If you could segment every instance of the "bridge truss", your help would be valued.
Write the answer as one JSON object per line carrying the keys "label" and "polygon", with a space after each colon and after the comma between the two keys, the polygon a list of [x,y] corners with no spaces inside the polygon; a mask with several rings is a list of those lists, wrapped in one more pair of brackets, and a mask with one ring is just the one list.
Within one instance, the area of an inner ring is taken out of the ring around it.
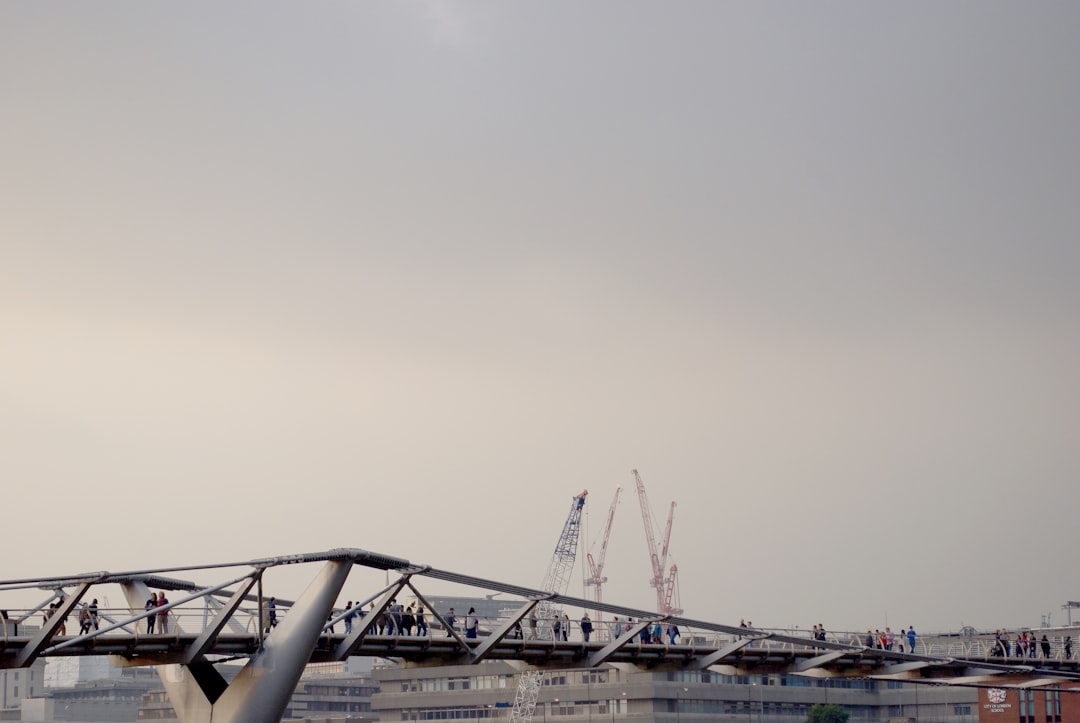
{"label": "bridge truss", "polygon": [[[812,640],[801,635],[765,631],[657,613],[524,587],[415,564],[397,557],[356,549],[335,550],[237,562],[113,573],[98,572],[58,577],[0,581],[0,595],[44,589],[48,597],[35,607],[19,610],[8,607],[0,624],[0,668],[26,668],[41,657],[106,656],[117,666],[156,665],[170,699],[183,723],[279,720],[307,662],[340,661],[351,656],[394,658],[406,665],[461,665],[493,660],[517,661],[532,669],[572,669],[624,664],[657,670],[711,669],[728,675],[784,673],[814,677],[864,677],[944,684],[1036,687],[1080,680],[1080,664],[1074,658],[1011,659],[999,655],[993,641],[967,643],[959,655],[903,653],[863,647],[853,640]],[[554,640],[525,633],[522,624],[539,606],[554,605],[601,611],[637,621],[597,640]],[[469,639],[428,601],[421,589],[432,580],[504,595],[509,607],[498,619],[484,620],[480,636]],[[261,584],[265,571],[279,566],[322,563],[298,600],[276,600],[280,622],[271,631]],[[377,627],[388,616],[392,599],[412,595],[431,617],[430,636],[396,635]],[[64,625],[78,626],[78,614],[92,590],[119,585],[128,606],[104,612],[97,628],[82,634],[65,634]],[[396,574],[346,610],[334,605],[352,569],[359,566]],[[644,642],[639,633],[657,624],[678,626],[681,635],[676,643]],[[174,574],[234,570],[225,580],[206,585],[173,578]],[[155,609],[143,609],[151,588],[172,591],[177,599]],[[242,672],[228,683],[214,665],[240,658],[247,660]],[[145,618],[163,615],[172,622],[165,631],[143,632]],[[358,620],[346,634],[335,631],[345,620]]]}

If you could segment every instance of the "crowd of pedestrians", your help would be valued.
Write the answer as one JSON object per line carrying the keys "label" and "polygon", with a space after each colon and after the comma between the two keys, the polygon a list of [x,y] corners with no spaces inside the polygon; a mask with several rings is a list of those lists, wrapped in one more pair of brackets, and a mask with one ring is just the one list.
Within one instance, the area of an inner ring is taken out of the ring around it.
{"label": "crowd of pedestrians", "polygon": [[[428,636],[429,629],[424,607],[420,601],[403,606],[392,598],[385,610],[376,614],[370,630],[373,634],[396,636]],[[1040,637],[1033,631],[1021,631],[1012,639],[1006,629],[995,630],[990,654],[1001,657],[1050,659],[1055,645],[1045,633]],[[638,642],[645,644],[677,644],[681,632],[675,623],[656,621],[643,626],[631,617],[622,620],[615,615],[605,627],[612,640],[629,635],[636,627]],[[867,648],[913,654],[916,650],[917,635],[913,626],[895,632],[887,626],[883,629],[868,630],[861,641]],[[151,593],[144,606],[146,634],[169,634],[169,601],[163,591]],[[529,638],[537,638],[538,623],[550,630],[553,640],[569,641],[572,623],[567,613],[555,613],[548,621],[538,621],[535,612],[528,618]],[[343,614],[331,610],[327,629],[333,634],[337,620],[344,621],[345,634],[352,634],[356,620],[375,613],[375,602],[366,612],[361,604],[348,601]],[[78,607],[79,635],[100,629],[99,601],[95,598],[89,604],[84,602]],[[263,600],[259,612],[264,633],[268,634],[278,623],[276,598],[272,596]],[[471,607],[463,619],[463,634],[468,639],[478,638],[480,621],[475,609]],[[454,607],[450,607],[442,617],[443,627],[447,636],[456,635],[458,620]],[[596,629],[587,612],[576,623],[584,642],[589,642]],[[42,612],[46,623],[57,614],[66,601],[59,597]],[[1059,641],[1061,655],[1067,660],[1072,659],[1072,637],[1067,636]],[[820,623],[812,626],[811,639],[826,641],[826,628]],[[512,625],[508,638],[521,640],[524,636],[521,620]],[[56,632],[66,636],[66,614]],[[739,627],[749,629],[754,625],[743,619]]]}
{"label": "crowd of pedestrians", "polygon": [[[1052,657],[1052,643],[1046,634],[1041,635],[1041,640],[1035,632],[1022,631],[1011,641],[1007,629],[1000,629],[995,632],[995,642],[993,650],[993,655],[1001,657],[1036,658],[1040,656],[1045,659]],[[1071,635],[1065,637],[1061,644],[1064,659],[1072,659],[1072,641]]]}
{"label": "crowd of pedestrians", "polygon": [[84,634],[89,633],[91,629],[95,630],[99,630],[99,611],[97,599],[95,597],[89,605],[85,602],[81,604],[79,615],[80,627],[80,634]]}
{"label": "crowd of pedestrians", "polygon": [[[345,608],[331,611],[326,629],[334,634],[337,621],[343,622],[346,635],[352,633],[357,620],[372,615],[376,616],[370,626],[371,634],[394,636],[429,636],[429,626],[424,606],[418,601],[404,606],[392,599],[383,612],[377,612],[373,601],[367,611],[359,603],[347,602]],[[597,628],[586,611],[579,620],[572,621],[567,613],[559,612],[544,620],[539,620],[535,613],[524,619],[530,639],[542,637],[559,641],[569,641],[573,628],[577,626],[582,642],[591,642]],[[674,623],[657,621],[642,627],[631,618],[621,620],[616,615],[613,620],[605,624],[613,640],[627,635],[637,628],[636,636],[641,643],[674,645],[678,643],[681,629]],[[441,617],[441,627],[447,637],[461,634],[467,639],[474,639],[480,636],[481,620],[473,607],[460,619],[454,607],[450,607]],[[519,619],[510,628],[508,639],[522,639],[526,637],[526,629]],[[273,614],[264,612],[263,619],[273,618]]]}
{"label": "crowd of pedestrians", "polygon": [[151,596],[144,605],[144,610],[148,612],[155,610],[157,611],[146,616],[146,631],[149,635],[155,633],[155,624],[157,634],[167,634],[169,631],[169,621],[168,610],[165,606],[170,604],[164,591],[157,593],[151,593]]}
{"label": "crowd of pedestrians", "polygon": [[[46,623],[59,613],[59,610],[63,605],[65,601],[63,597],[61,597],[54,601],[47,607],[43,613],[43,616]],[[57,633],[62,636],[66,634],[66,629],[67,617],[66,614],[61,621]]]}
{"label": "crowd of pedestrians", "polygon": [[902,628],[897,632],[892,631],[887,625],[884,631],[878,630],[870,631],[868,628],[864,641],[864,647],[888,651],[915,653],[917,635],[912,625],[905,632]]}
{"label": "crowd of pedestrians", "polygon": [[362,603],[347,602],[343,615],[334,610],[330,612],[328,629],[331,634],[335,632],[335,620],[339,619],[344,622],[345,634],[351,634],[358,619],[362,620],[370,615],[375,615],[370,629],[373,634],[397,636],[427,636],[429,631],[427,620],[423,606],[418,602],[404,606],[392,598],[385,610],[376,614],[374,601],[367,610],[363,610]]}

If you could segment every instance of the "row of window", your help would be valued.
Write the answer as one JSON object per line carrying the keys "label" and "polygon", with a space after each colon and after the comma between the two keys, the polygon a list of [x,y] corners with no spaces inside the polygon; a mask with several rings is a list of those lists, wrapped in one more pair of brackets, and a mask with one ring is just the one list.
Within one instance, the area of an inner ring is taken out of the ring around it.
{"label": "row of window", "polygon": [[[878,690],[881,683],[875,680],[846,678],[815,679],[798,676],[776,675],[722,675],[707,670],[697,671],[672,671],[667,674],[667,680],[674,682],[745,686],[750,685],[793,687],[811,687],[856,690],[873,692]],[[513,675],[480,675],[431,678],[425,678],[401,682],[401,692],[434,692],[503,689],[514,686]],[[547,673],[543,679],[543,686],[598,685],[613,682],[613,670],[590,670],[586,671],[557,671]],[[885,681],[887,689],[898,689],[904,687],[901,681]],[[310,691],[333,695],[334,688],[314,688]]]}
{"label": "row of window", "polygon": [[[817,679],[779,674],[775,675],[722,675],[706,670],[690,670],[686,671],[672,671],[667,674],[667,680],[682,683],[701,683],[719,685],[764,685],[790,687],[820,687],[872,691],[878,690],[879,682],[867,679],[837,678]],[[900,688],[904,683],[897,681],[887,681],[888,688]]]}
{"label": "row of window", "polygon": [[[400,720],[407,721],[452,720],[505,719],[506,715],[505,711],[500,712],[500,708],[489,706],[464,706],[460,707],[423,710],[405,710],[401,712]],[[590,709],[598,715],[606,715],[611,712],[611,708],[606,701],[601,704],[591,704],[587,702],[565,703],[551,703],[551,716],[577,716],[585,714]]]}
{"label": "row of window", "polygon": [[59,698],[64,698],[75,699],[79,701],[90,701],[99,702],[103,701],[112,702],[116,701],[129,702],[141,702],[144,694],[142,691],[134,692],[127,690],[103,689],[81,689],[70,692],[66,692],[62,691],[55,696]]}
{"label": "row of window", "polygon": [[401,681],[401,692],[436,692],[474,690],[504,689],[514,685],[512,676],[506,675],[480,675],[478,676],[462,676],[431,678],[407,681]]}
{"label": "row of window", "polygon": [[[1019,690],[1019,715],[1020,723],[1037,723],[1042,720],[1048,723],[1058,723],[1062,720],[1061,711],[1061,690],[1055,688],[1041,691],[1031,690]],[[1038,696],[1043,698],[1041,711],[1036,711],[1036,702]]]}
{"label": "row of window", "polygon": [[[758,715],[766,717],[781,716],[789,718],[807,716],[809,704],[781,703],[766,703],[763,708],[740,701],[698,701],[680,700],[677,708],[673,705],[668,708],[668,712],[704,715]],[[408,721],[453,720],[478,720],[500,718],[500,711],[490,706],[466,706],[461,707],[426,710],[406,710],[401,712],[400,720]],[[606,702],[600,705],[582,702],[551,704],[551,716],[582,716],[591,707],[594,713],[605,716],[610,710]],[[878,709],[873,707],[850,706],[845,709],[857,720],[868,720],[875,719]],[[957,716],[971,716],[971,705],[955,705],[953,713]],[[1048,716],[1047,723],[1055,723]],[[1034,723],[1033,717],[1028,723]]]}
{"label": "row of window", "polygon": [[379,692],[379,688],[375,686],[305,685],[304,692],[312,695],[335,696],[370,697]]}
{"label": "row of window", "polygon": [[439,720],[467,720],[490,719],[497,717],[498,710],[488,707],[467,707],[463,708],[413,711],[403,711],[400,718],[405,721],[414,720],[418,721]]}
{"label": "row of window", "polygon": [[[461,676],[441,678],[427,678],[401,682],[401,692],[434,692],[476,690],[505,689],[517,685],[512,675],[480,675],[478,676]],[[610,682],[612,670],[591,670],[589,671],[559,671],[545,675],[543,681],[544,686],[565,686],[569,684],[594,685],[604,684]]]}
{"label": "row of window", "polygon": [[297,712],[301,712],[310,714],[316,712],[365,712],[371,710],[371,706],[359,703],[351,702],[323,701],[306,701],[306,702],[294,705],[290,705],[286,712],[286,718],[296,717]]}
{"label": "row of window", "polygon": [[567,716],[579,716],[594,713],[598,715],[605,715],[612,711],[612,704],[618,707],[616,701],[601,700],[599,701],[555,701],[549,704],[552,715]]}

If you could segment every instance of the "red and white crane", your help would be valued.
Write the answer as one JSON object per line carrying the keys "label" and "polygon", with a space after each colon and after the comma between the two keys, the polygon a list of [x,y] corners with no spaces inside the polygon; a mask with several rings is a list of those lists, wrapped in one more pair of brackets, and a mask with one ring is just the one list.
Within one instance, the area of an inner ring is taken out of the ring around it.
{"label": "red and white crane", "polygon": [[[616,508],[620,499],[621,491],[621,486],[617,486],[613,500],[609,509],[602,535],[602,539],[598,555],[595,560],[591,551],[587,552],[587,568],[585,572],[584,586],[593,588],[593,598],[598,603],[602,603],[602,584],[607,581],[607,577],[603,576],[603,571],[611,529]],[[602,620],[602,612],[597,609],[595,622],[599,624]]]}
{"label": "red and white crane", "polygon": [[650,585],[655,589],[657,596],[657,613],[669,615],[680,615],[683,611],[679,606],[680,602],[678,588],[677,567],[673,562],[669,570],[665,571],[667,560],[674,513],[676,502],[672,500],[661,545],[657,544],[655,536],[656,529],[653,523],[651,509],[648,502],[643,482],[637,470],[632,470],[635,480],[649,551],[652,574]]}

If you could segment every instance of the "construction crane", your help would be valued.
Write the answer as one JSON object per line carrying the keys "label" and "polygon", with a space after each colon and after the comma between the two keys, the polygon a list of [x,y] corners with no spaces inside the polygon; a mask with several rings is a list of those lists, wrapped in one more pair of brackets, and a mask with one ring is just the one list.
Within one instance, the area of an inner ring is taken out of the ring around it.
{"label": "construction crane", "polygon": [[1071,614],[1071,610],[1075,608],[1080,608],[1080,602],[1072,601],[1067,601],[1065,605],[1060,606],[1067,611],[1067,623],[1070,628],[1072,625]]}
{"label": "construction crane", "polygon": [[643,482],[638,472],[635,468],[632,472],[635,478],[637,490],[649,551],[652,574],[650,585],[655,589],[657,596],[657,612],[666,615],[680,615],[683,611],[679,606],[677,567],[674,562],[665,574],[674,512],[677,503],[672,500],[662,541],[662,545],[658,546],[655,537],[655,527],[652,520],[652,515]]}
{"label": "construction crane", "polygon": [[[582,510],[588,491],[584,490],[581,494],[573,498],[571,508],[557,543],[541,589],[562,595],[566,593],[577,554]],[[531,723],[543,680],[543,670],[526,670],[520,673],[518,687],[510,717],[511,722]],[[542,626],[542,636],[553,631],[551,622],[556,611],[549,599],[539,601],[533,613]]]}
{"label": "construction crane", "polygon": [[[603,570],[613,519],[621,494],[621,486],[617,486],[606,520],[602,535],[602,539],[598,556],[594,559],[591,550],[587,554],[587,569],[585,573],[584,586],[593,588],[593,598],[598,603],[602,603],[602,584],[608,580],[603,574]],[[599,628],[603,619],[601,611],[597,610],[595,622]]]}

